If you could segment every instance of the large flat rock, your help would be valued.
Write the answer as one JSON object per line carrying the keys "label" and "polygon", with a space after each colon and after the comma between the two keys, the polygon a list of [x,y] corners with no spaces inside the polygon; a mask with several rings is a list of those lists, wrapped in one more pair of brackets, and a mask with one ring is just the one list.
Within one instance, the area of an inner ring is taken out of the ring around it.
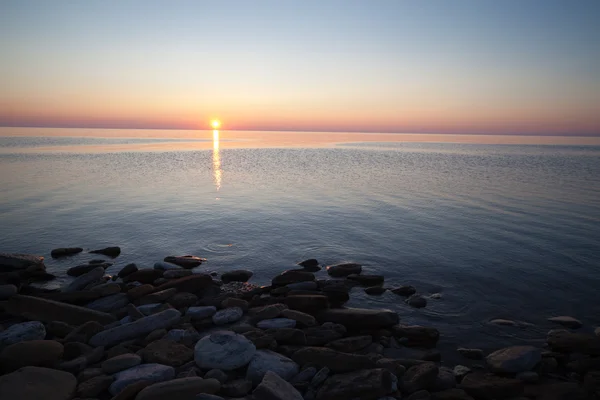
{"label": "large flat rock", "polygon": [[374,309],[348,308],[340,308],[336,309],[328,309],[317,312],[316,317],[319,322],[332,322],[341,324],[349,328],[354,328],[373,329],[389,327],[398,324],[400,319],[397,313],[393,311],[384,309],[372,310]]}
{"label": "large flat rock", "polygon": [[75,377],[70,373],[53,369],[28,366],[6,375],[0,376],[0,398],[8,400],[68,400],[72,398],[75,392],[77,381]]}

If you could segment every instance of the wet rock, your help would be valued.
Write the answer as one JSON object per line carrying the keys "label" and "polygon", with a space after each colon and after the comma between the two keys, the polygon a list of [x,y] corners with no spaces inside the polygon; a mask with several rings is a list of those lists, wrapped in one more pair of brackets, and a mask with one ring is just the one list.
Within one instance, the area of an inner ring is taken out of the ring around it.
{"label": "wet rock", "polygon": [[350,329],[371,329],[384,328],[392,326],[399,323],[399,317],[397,313],[393,311],[384,309],[374,310],[370,309],[350,308],[334,309],[323,310],[317,313],[316,317],[319,322],[332,322],[344,325]]}
{"label": "wet rock", "polygon": [[577,329],[579,328],[583,325],[582,322],[572,317],[568,316],[556,316],[558,317],[554,317],[548,318],[548,321],[553,322],[572,329]]}
{"label": "wet rock", "polygon": [[0,331],[0,350],[1,350],[13,344],[27,341],[38,340],[43,340],[46,335],[45,327],[40,321],[32,321],[30,322],[26,322],[13,325],[3,331]]}
{"label": "wet rock", "polygon": [[346,277],[353,274],[360,274],[362,271],[362,265],[355,263],[342,263],[338,264],[331,265],[326,267],[328,274],[333,277]]}
{"label": "wet rock", "polygon": [[302,267],[303,267],[304,270],[311,272],[316,272],[320,270],[321,268],[319,265],[318,261],[315,259],[307,259],[297,264]]}
{"label": "wet rock", "polygon": [[431,389],[435,385],[439,370],[435,363],[427,362],[410,367],[403,376],[403,386],[404,390],[410,393],[425,389]]}
{"label": "wet rock", "polygon": [[379,286],[383,284],[385,279],[383,275],[371,275],[355,274],[347,275],[347,279],[356,282],[362,286],[371,287],[375,286]]}
{"label": "wet rock", "polygon": [[386,289],[380,286],[372,286],[374,287],[369,287],[365,289],[365,293],[371,295],[379,295],[383,294],[386,290]]}
{"label": "wet rock", "polygon": [[200,320],[207,318],[212,317],[217,311],[216,307],[212,306],[196,306],[194,307],[189,307],[185,315],[190,317],[191,319]]}
{"label": "wet rock", "polygon": [[353,336],[340,339],[330,342],[326,346],[335,350],[343,352],[348,353],[354,352],[365,348],[372,344],[372,337],[368,335],[362,336]]}
{"label": "wet rock", "polygon": [[344,286],[340,285],[333,285],[322,288],[323,293],[328,299],[331,307],[340,307],[348,301],[349,297],[348,288]]}
{"label": "wet rock", "polygon": [[316,319],[312,316],[306,313],[300,312],[302,311],[292,310],[288,309],[281,311],[280,315],[285,318],[292,319],[301,324],[309,327],[316,325]]}
{"label": "wet rock", "polygon": [[259,384],[262,380],[267,371],[271,371],[275,373],[285,380],[288,381],[299,372],[299,366],[292,360],[275,352],[268,350],[257,350],[249,363],[246,375],[246,379],[250,380],[255,385]]}
{"label": "wet rock", "polygon": [[106,360],[102,363],[101,368],[102,372],[108,374],[112,374],[141,364],[141,356],[134,354],[123,354],[118,356],[110,358]]}
{"label": "wet rock", "polygon": [[426,307],[427,303],[427,299],[422,296],[418,294],[413,294],[405,300],[406,303],[412,307],[418,308],[422,308]]}
{"label": "wet rock", "polygon": [[215,325],[222,325],[235,322],[241,319],[243,315],[243,310],[238,307],[232,307],[217,311],[212,317],[212,320]]}
{"label": "wet rock", "polygon": [[44,262],[44,257],[34,255],[11,253],[0,253],[0,272],[16,270],[24,270],[32,267],[34,268],[45,269]]}
{"label": "wet rock", "polygon": [[124,307],[129,304],[129,299],[126,293],[117,293],[115,294],[100,298],[92,302],[87,304],[86,307],[96,311],[107,312],[113,311]]}
{"label": "wet rock", "polygon": [[329,302],[327,297],[323,295],[292,295],[285,298],[285,303],[290,309],[297,310],[309,313],[313,313],[315,312],[329,307]]}
{"label": "wet rock", "polygon": [[92,398],[96,397],[109,388],[113,381],[113,376],[101,375],[92,378],[83,382],[78,385],[77,390],[77,395],[82,398]]}
{"label": "wet rock", "polygon": [[468,359],[474,360],[478,360],[483,359],[484,355],[483,350],[479,349],[459,348],[458,347],[457,351],[460,355]]}
{"label": "wet rock", "polygon": [[144,269],[140,269],[125,276],[123,279],[124,282],[139,282],[143,284],[151,284],[157,279],[163,276],[164,271],[153,269],[148,268]]}
{"label": "wet rock", "polygon": [[302,395],[289,383],[280,377],[275,373],[268,371],[261,382],[253,392],[254,398],[262,400],[303,400]]}
{"label": "wet rock", "polygon": [[400,296],[409,297],[415,294],[416,294],[416,288],[413,286],[407,285],[403,285],[405,286],[400,286],[396,288],[391,289],[390,291],[395,294]]}
{"label": "wet rock", "polygon": [[45,367],[53,365],[62,357],[64,349],[63,345],[57,341],[49,340],[32,340],[12,344],[4,348],[0,354],[0,369],[5,372],[10,372],[26,366],[32,366]]}
{"label": "wet rock", "polygon": [[354,371],[363,368],[371,368],[375,366],[375,361],[364,355],[358,355],[339,352],[332,349],[319,347],[305,347],[295,352],[292,356],[292,360],[301,365],[309,364],[324,367],[328,367],[331,371],[338,372],[343,372]]}
{"label": "wet rock", "polygon": [[18,291],[16,286],[11,284],[7,284],[3,285],[0,285],[0,301],[9,299],[11,297],[16,294],[17,294]]}
{"label": "wet rock", "polygon": [[104,275],[105,271],[103,267],[94,267],[92,270],[79,276],[75,279],[64,286],[61,291],[66,293],[71,292],[77,291],[83,289],[91,283],[101,280]]}
{"label": "wet rock", "polygon": [[221,275],[221,280],[223,283],[236,282],[246,282],[253,276],[253,272],[248,270],[234,270],[226,272]]}
{"label": "wet rock", "polygon": [[6,375],[0,376],[0,393],[2,398],[8,400],[38,400],[42,399],[47,400],[68,400],[72,398],[75,393],[77,382],[75,377],[70,373],[47,368],[28,366]]}
{"label": "wet rock", "polygon": [[195,294],[203,294],[204,290],[213,285],[212,277],[210,275],[200,274],[193,274],[193,275],[169,281],[161,285],[156,289],[161,290],[172,288],[176,288],[178,292],[187,292]]}
{"label": "wet rock", "polygon": [[164,258],[164,262],[175,264],[188,269],[194,268],[202,264],[207,259],[191,255],[185,255],[183,256],[168,256]]}
{"label": "wet rock", "polygon": [[93,336],[90,340],[90,344],[94,346],[110,346],[125,340],[132,339],[146,335],[156,329],[168,328],[180,321],[181,313],[174,309],[170,309],[145,317],[133,322],[127,324],[114,327],[101,332]]}
{"label": "wet rock", "polygon": [[488,322],[492,325],[507,326],[517,326],[517,324],[515,321],[504,319],[494,319]]}
{"label": "wet rock", "polygon": [[173,341],[164,339],[161,339],[148,344],[145,348],[139,352],[146,363],[155,363],[177,367],[181,366],[190,361],[194,358],[194,351],[182,344],[177,343]]}
{"label": "wet rock", "polygon": [[109,391],[113,396],[118,394],[129,385],[136,382],[143,381],[152,383],[156,383],[170,380],[175,377],[175,371],[173,367],[159,364],[142,364],[117,373],[114,376],[115,380],[110,386]]}
{"label": "wet rock", "polygon": [[296,325],[296,321],[292,319],[284,318],[276,318],[272,319],[268,319],[257,322],[257,327],[264,329],[273,329],[290,328],[294,328]]}
{"label": "wet rock", "polygon": [[365,369],[354,372],[333,375],[327,379],[319,390],[316,399],[319,400],[332,400],[361,399],[376,399],[392,392],[393,383],[391,373],[384,369]]}
{"label": "wet rock", "polygon": [[548,334],[547,339],[547,343],[552,350],[560,352],[577,352],[585,354],[599,356],[600,354],[600,338],[594,335],[579,333],[574,333],[564,330],[551,330]]}
{"label": "wet rock", "polygon": [[394,325],[391,329],[395,337],[402,340],[406,346],[416,347],[431,348],[435,347],[439,339],[439,331],[435,328],[416,325],[409,326],[407,325]]}
{"label": "wet rock", "polygon": [[175,279],[184,277],[189,276],[193,274],[193,271],[186,269],[180,269],[182,268],[174,270],[173,269],[165,271],[163,275],[163,278],[168,279]]}
{"label": "wet rock", "polygon": [[220,383],[214,379],[204,379],[197,377],[188,377],[161,382],[152,384],[141,390],[135,399],[138,400],[152,400],[179,399],[183,400],[188,399],[194,399],[196,395],[201,393],[212,394],[218,392],[221,387]]}
{"label": "wet rock", "polygon": [[169,263],[163,262],[156,262],[153,266],[153,268],[159,270],[163,271],[163,278],[164,276],[164,272],[169,271],[176,271],[183,270],[183,268],[177,265]]}
{"label": "wet rock", "polygon": [[74,277],[78,277],[85,274],[90,272],[95,269],[99,267],[103,268],[104,270],[113,264],[109,263],[102,263],[100,264],[85,264],[72,267],[67,270],[67,275]]}
{"label": "wet rock", "polygon": [[136,264],[135,263],[131,263],[129,264],[128,264],[119,271],[117,275],[119,276],[117,277],[123,278],[139,270]]}
{"label": "wet rock", "polygon": [[57,248],[52,250],[51,253],[51,257],[54,258],[58,258],[73,255],[79,253],[83,251],[83,248],[77,247],[71,247],[67,248]]}
{"label": "wet rock", "polygon": [[513,346],[498,350],[490,354],[486,358],[486,362],[488,366],[493,372],[504,373],[511,373],[515,374],[520,372],[529,371],[535,367],[541,361],[541,350],[531,346]]}
{"label": "wet rock", "polygon": [[315,277],[313,273],[307,271],[299,270],[288,270],[276,276],[272,279],[272,286],[283,286],[294,283],[301,282],[310,281],[314,281]]}
{"label": "wet rock", "polygon": [[116,246],[111,246],[113,247],[108,247],[101,249],[90,251],[90,253],[95,254],[100,254],[113,258],[117,257],[120,255],[121,251],[120,247]]}
{"label": "wet rock", "polygon": [[194,353],[194,358],[197,364],[200,368],[207,369],[217,368],[227,371],[233,370],[244,366],[248,364],[256,352],[256,347],[250,340],[241,335],[226,331],[219,331],[206,336],[198,341],[195,346]]}
{"label": "wet rock", "polygon": [[496,400],[507,399],[517,397],[523,395],[524,385],[520,380],[502,377],[482,372],[475,372],[466,375],[461,382],[461,388],[476,399],[489,400]]}

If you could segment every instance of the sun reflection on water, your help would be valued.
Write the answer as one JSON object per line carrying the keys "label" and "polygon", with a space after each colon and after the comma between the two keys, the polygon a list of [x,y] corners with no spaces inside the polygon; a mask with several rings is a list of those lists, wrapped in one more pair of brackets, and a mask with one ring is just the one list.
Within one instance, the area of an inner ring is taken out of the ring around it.
{"label": "sun reflection on water", "polygon": [[215,129],[213,132],[213,151],[212,155],[213,173],[213,180],[217,191],[219,191],[221,187],[222,177],[221,163],[219,145],[219,131]]}

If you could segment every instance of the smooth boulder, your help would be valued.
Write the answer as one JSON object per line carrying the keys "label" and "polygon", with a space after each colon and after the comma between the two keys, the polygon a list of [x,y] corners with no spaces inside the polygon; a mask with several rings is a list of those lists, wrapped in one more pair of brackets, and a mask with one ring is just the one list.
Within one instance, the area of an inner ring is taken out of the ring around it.
{"label": "smooth boulder", "polygon": [[45,269],[44,262],[44,257],[40,256],[26,254],[10,253],[0,253],[0,272],[5,271],[20,270],[24,270],[30,267],[37,267],[41,269]]}
{"label": "smooth boulder", "polygon": [[83,289],[90,284],[97,281],[101,280],[104,275],[105,271],[104,267],[96,267],[90,271],[79,276],[72,281],[63,286],[62,291],[66,293],[71,292],[77,291]]}
{"label": "smooth boulder", "polygon": [[362,271],[362,265],[355,263],[342,263],[338,264],[331,265],[326,267],[328,274],[333,277],[346,277],[353,274],[360,274]]}
{"label": "smooth boulder", "polygon": [[73,255],[79,253],[83,251],[83,248],[79,247],[70,247],[66,248],[57,248],[52,250],[51,253],[51,257],[54,258],[58,258]]}
{"label": "smooth boulder", "polygon": [[242,335],[227,331],[217,331],[199,340],[196,344],[194,350],[194,359],[199,368],[206,369],[211,369],[215,368],[227,371],[233,370],[245,366],[250,362],[256,351],[255,345],[248,339]]}
{"label": "smooth boulder", "polygon": [[490,354],[486,358],[486,362],[488,366],[493,372],[504,373],[510,373],[514,374],[532,370],[541,360],[541,350],[532,346],[512,346],[498,350]]}
{"label": "smooth boulder", "polygon": [[255,386],[260,383],[264,377],[267,371],[271,371],[275,373],[285,380],[288,381],[298,373],[299,367],[297,363],[290,359],[278,353],[268,350],[257,350],[251,360],[247,368],[246,379],[251,380]]}
{"label": "smooth boulder", "polygon": [[45,338],[46,332],[44,325],[38,321],[32,321],[12,325],[5,330],[0,332],[0,351],[6,347],[16,343],[35,340],[41,340]]}
{"label": "smooth boulder", "polygon": [[275,372],[268,371],[261,382],[254,391],[253,394],[254,398],[262,400],[303,400],[302,394],[289,383],[280,377]]}
{"label": "smooth boulder", "polygon": [[117,373],[114,375],[115,381],[110,386],[109,391],[113,396],[118,394],[129,385],[141,381],[156,383],[170,380],[175,377],[175,369],[169,366],[158,364],[142,364]]}
{"label": "smooth boulder", "polygon": [[60,343],[53,340],[31,340],[10,345],[3,349],[0,355],[0,367],[3,371],[8,372],[13,371],[26,366],[36,366],[43,367],[50,366],[57,362],[63,356],[64,346]]}
{"label": "smooth boulder", "polygon": [[99,254],[106,255],[106,256],[114,258],[120,255],[121,251],[120,247],[116,246],[111,246],[113,247],[108,247],[101,249],[94,250],[90,251],[90,253],[95,254]]}

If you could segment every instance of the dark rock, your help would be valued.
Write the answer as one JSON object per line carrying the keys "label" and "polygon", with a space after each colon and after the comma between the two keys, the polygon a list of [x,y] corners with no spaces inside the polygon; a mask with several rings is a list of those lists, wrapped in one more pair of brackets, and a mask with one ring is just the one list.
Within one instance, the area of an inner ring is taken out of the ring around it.
{"label": "dark rock", "polygon": [[216,368],[228,371],[240,368],[248,364],[256,352],[256,348],[252,342],[244,336],[228,331],[216,331],[204,337],[197,342],[194,349],[194,358],[198,366],[203,369],[211,369]]}
{"label": "dark rock", "polygon": [[83,398],[92,398],[97,397],[103,392],[107,390],[113,381],[113,377],[106,375],[101,375],[92,378],[83,382],[78,385],[77,390],[77,395]]}
{"label": "dark rock", "polygon": [[386,290],[386,289],[380,286],[372,286],[374,287],[369,287],[365,289],[365,293],[371,295],[379,295],[383,294]]}
{"label": "dark rock", "polygon": [[175,399],[179,400],[194,399],[196,395],[201,393],[212,394],[218,392],[221,386],[217,380],[213,379],[204,379],[197,377],[189,377],[187,378],[182,378],[156,383],[145,388],[136,396],[136,400],[154,400]]}
{"label": "dark rock", "polygon": [[575,382],[555,382],[553,383],[546,383],[534,385],[530,385],[527,387],[535,387],[537,394],[536,398],[542,400],[588,400],[590,399],[584,389]]}
{"label": "dark rock", "polygon": [[427,303],[427,300],[422,296],[418,294],[413,294],[405,300],[406,303],[411,306],[417,308],[422,308],[426,307]]}
{"label": "dark rock", "polygon": [[69,248],[57,248],[52,250],[51,252],[51,256],[52,258],[56,258],[73,255],[79,253],[83,251],[83,249],[79,247],[73,247]]}
{"label": "dark rock", "polygon": [[194,268],[202,264],[206,259],[195,256],[189,255],[183,256],[168,256],[164,258],[164,261],[170,263],[189,269]]}
{"label": "dark rock", "polygon": [[42,293],[36,296],[42,298],[59,302],[79,305],[86,304],[101,297],[100,293],[92,291],[86,290],[77,290],[79,291],[67,292],[60,292]]}
{"label": "dark rock", "polygon": [[342,263],[340,264],[331,265],[326,267],[328,274],[333,277],[346,277],[352,274],[360,274],[362,271],[362,265],[355,263]]}
{"label": "dark rock", "polygon": [[361,285],[366,287],[379,286],[383,284],[385,279],[383,275],[369,275],[355,274],[347,275],[347,279],[357,282]]}
{"label": "dark rock", "polygon": [[392,327],[392,331],[395,337],[403,340],[403,342],[406,346],[430,348],[435,347],[439,339],[439,332],[436,328],[419,326],[417,325],[410,326],[406,325],[396,325]]}
{"label": "dark rock", "polygon": [[513,374],[532,370],[541,360],[541,350],[532,346],[512,346],[493,352],[486,357],[486,362],[492,372],[503,373]]}
{"label": "dark rock", "polygon": [[249,305],[247,301],[242,299],[231,297],[226,299],[221,302],[221,307],[223,308],[238,307],[244,311],[248,310]]}
{"label": "dark rock", "polygon": [[572,317],[568,316],[556,316],[558,317],[554,317],[548,318],[548,321],[556,323],[572,329],[577,329],[581,327],[583,325],[582,322]]}
{"label": "dark rock", "polygon": [[371,368],[375,367],[375,361],[364,355],[358,355],[339,352],[329,348],[313,347],[306,347],[297,351],[292,355],[292,359],[300,365],[308,364],[323,367],[328,367],[331,371],[338,372],[344,372],[353,371],[364,368]]}
{"label": "dark rock", "polygon": [[173,288],[156,291],[145,296],[139,299],[138,304],[142,305],[160,303],[166,302],[166,301],[177,293],[177,289]]}
{"label": "dark rock", "polygon": [[393,293],[401,296],[408,297],[409,297],[416,293],[416,288],[413,286],[408,285],[406,286],[402,286],[389,290]]}
{"label": "dark rock", "polygon": [[74,329],[65,337],[64,342],[79,341],[87,343],[92,336],[104,330],[104,326],[98,322],[94,321],[89,321],[85,323]]}
{"label": "dark rock", "polygon": [[109,312],[117,310],[124,307],[129,303],[129,299],[126,293],[117,293],[112,295],[100,298],[91,302],[86,305],[86,307],[91,309],[103,312]]}
{"label": "dark rock", "polygon": [[285,304],[291,309],[309,313],[313,313],[321,310],[329,308],[329,302],[327,297],[322,295],[294,295],[292,296],[287,296],[285,300]]}
{"label": "dark rock", "polygon": [[249,393],[252,389],[252,382],[246,379],[237,379],[232,381],[231,381],[222,385],[219,393],[228,396],[237,398],[244,396]]}
{"label": "dark rock", "polygon": [[320,270],[321,269],[317,260],[315,259],[307,259],[297,264],[302,267],[303,267],[304,270],[311,272],[316,272]]}
{"label": "dark rock", "polygon": [[303,400],[302,395],[289,383],[280,377],[275,373],[268,371],[265,375],[262,381],[253,392],[254,398],[262,400]]}
{"label": "dark rock", "polygon": [[192,360],[194,356],[193,350],[192,350],[184,345],[168,340],[161,339],[151,343],[143,349],[140,353],[141,356],[146,363],[155,363],[177,367],[178,367]]}
{"label": "dark rock", "polygon": [[137,281],[143,284],[151,284],[157,279],[163,276],[164,271],[155,269],[146,268],[144,269],[140,269],[125,276],[123,279],[124,282],[133,282]]}
{"label": "dark rock", "polygon": [[295,310],[284,309],[280,314],[284,318],[292,319],[303,325],[308,327],[316,325],[316,319],[312,315]]}
{"label": "dark rock", "polygon": [[340,285],[333,285],[327,286],[322,288],[323,294],[328,297],[331,307],[340,307],[348,301],[350,297],[349,296],[348,288],[344,286]]}
{"label": "dark rock", "polygon": [[520,380],[507,378],[481,372],[475,372],[466,375],[461,382],[460,388],[464,389],[467,393],[477,399],[488,400],[497,400],[513,398],[523,395],[524,389],[524,384]]}
{"label": "dark rock", "polygon": [[75,393],[77,382],[75,377],[70,373],[53,369],[38,367],[24,367],[12,373],[0,376],[0,392],[2,399],[11,400],[68,400],[72,398]]}
{"label": "dark rock", "polygon": [[101,249],[90,251],[91,252],[89,253],[106,255],[106,256],[114,258],[119,256],[121,252],[121,251],[120,247],[114,246],[112,247],[108,247]]}
{"label": "dark rock", "polygon": [[137,286],[132,288],[127,291],[127,295],[130,300],[133,301],[156,291],[156,289],[153,285],[149,284],[142,284],[144,285]]}
{"label": "dark rock", "polygon": [[33,255],[22,254],[8,253],[0,253],[0,272],[6,271],[21,270],[25,270],[33,267],[35,269],[44,270],[45,266],[43,262],[44,261],[44,257]]}
{"label": "dark rock", "polygon": [[266,331],[267,334],[273,336],[277,343],[285,345],[306,345],[307,342],[305,333],[301,330],[292,328],[282,328],[278,329],[270,329]]}
{"label": "dark rock", "polygon": [[276,352],[268,350],[257,350],[255,353],[248,366],[246,374],[246,378],[256,385],[261,382],[266,372],[270,371],[275,373],[282,378],[288,381],[298,373],[299,367],[294,361]]}
{"label": "dark rock", "polygon": [[75,327],[61,321],[51,321],[45,324],[47,334],[53,337],[63,338],[67,336]]}
{"label": "dark rock", "polygon": [[316,374],[318,370],[314,367],[308,367],[297,373],[290,381],[291,383],[306,382],[310,382]]}
{"label": "dark rock", "polygon": [[0,285],[0,301],[9,299],[11,297],[16,294],[17,294],[18,290],[17,286],[10,284],[4,284]]}
{"label": "dark rock", "polygon": [[246,282],[253,276],[253,272],[248,270],[235,270],[226,272],[221,275],[221,279],[223,283],[236,282]]}
{"label": "dark rock", "polygon": [[552,350],[560,352],[577,352],[589,355],[600,356],[600,337],[588,334],[578,333],[574,333],[564,330],[551,330],[548,334],[547,339],[547,343]]}
{"label": "dark rock", "polygon": [[301,270],[288,270],[276,276],[272,279],[272,286],[284,286],[292,283],[310,281],[314,281],[315,277],[313,273],[307,271]]}
{"label": "dark rock", "polygon": [[406,372],[403,377],[403,386],[404,390],[410,393],[425,389],[430,389],[435,385],[439,370],[437,366],[434,363],[428,362],[422,364],[411,366]]}
{"label": "dark rock", "polygon": [[181,293],[177,293],[168,299],[168,303],[174,307],[179,309],[180,308],[190,307],[194,305],[198,300],[198,296],[191,293],[183,292],[179,292]]}
{"label": "dark rock", "polygon": [[250,340],[254,344],[257,349],[266,349],[276,347],[277,343],[273,335],[261,330],[254,330],[252,331],[244,332],[243,335]]}
{"label": "dark rock", "polygon": [[473,398],[466,393],[463,389],[453,388],[452,389],[442,390],[444,391],[435,392],[431,394],[431,400],[473,400]]}
{"label": "dark rock", "polygon": [[89,272],[90,272],[96,268],[101,267],[105,269],[112,265],[111,263],[104,263],[100,264],[85,264],[72,267],[67,270],[67,275],[75,277],[78,277]]}
{"label": "dark rock", "polygon": [[340,332],[333,329],[320,326],[316,326],[310,328],[304,329],[306,337],[306,342],[308,346],[322,346],[330,342],[338,339],[342,337],[343,333]]}
{"label": "dark rock", "polygon": [[361,399],[377,399],[391,393],[393,389],[393,382],[391,374],[388,370],[382,369],[365,369],[354,372],[334,375],[328,378],[318,392],[316,400],[332,400]]}
{"label": "dark rock", "polygon": [[340,339],[327,343],[327,347],[331,348],[338,351],[349,353],[357,351],[369,346],[373,341],[371,336],[366,335],[364,336],[353,336]]}
{"label": "dark rock", "polygon": [[57,341],[49,340],[32,340],[12,344],[3,349],[0,355],[0,369],[5,372],[11,372],[20,368],[28,366],[35,366],[42,367],[51,366],[55,363],[62,357],[64,349],[63,345]]}
{"label": "dark rock", "polygon": [[284,309],[285,311],[288,307],[283,304],[273,304],[262,307],[251,308],[248,312],[251,317],[251,320],[256,323],[262,320],[275,318],[279,316]]}
{"label": "dark rock", "polygon": [[211,275],[199,274],[195,274],[193,275],[173,280],[170,281],[161,285],[156,289],[163,290],[171,288],[176,288],[180,292],[187,292],[195,294],[202,294],[206,288],[214,284]]}
{"label": "dark rock", "polygon": [[385,328],[399,323],[399,315],[394,311],[382,309],[378,310],[354,308],[344,308],[342,309],[334,309],[322,310],[315,315],[319,322],[332,322],[344,325],[350,329],[362,329],[366,328],[370,329]]}
{"label": "dark rock", "polygon": [[480,349],[458,348],[457,351],[460,355],[468,359],[474,360],[478,360],[483,359],[484,355],[483,351]]}
{"label": "dark rock", "polygon": [[118,277],[123,278],[130,275],[131,274],[138,271],[138,267],[135,263],[131,263],[129,264],[128,264],[124,267],[117,273]]}
{"label": "dark rock", "polygon": [[401,360],[397,360],[386,358],[381,358],[376,361],[376,368],[382,368],[386,369],[392,373],[399,378],[403,376],[407,368],[403,364]]}
{"label": "dark rock", "polygon": [[109,374],[113,374],[120,371],[139,365],[142,361],[139,355],[128,353],[130,354],[125,353],[108,359],[102,362],[101,369],[103,373]]}

